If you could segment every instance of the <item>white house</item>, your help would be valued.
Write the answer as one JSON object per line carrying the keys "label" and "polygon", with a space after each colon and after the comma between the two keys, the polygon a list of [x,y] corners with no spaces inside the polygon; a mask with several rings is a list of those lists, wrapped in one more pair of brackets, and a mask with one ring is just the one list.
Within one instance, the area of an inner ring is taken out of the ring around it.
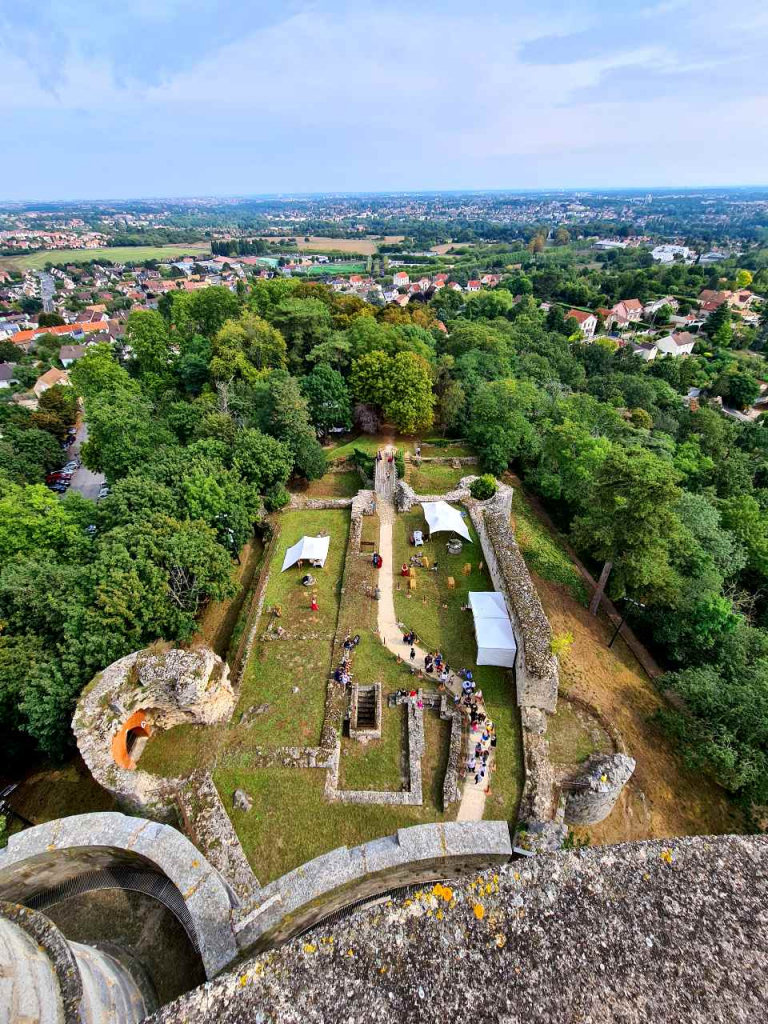
{"label": "white house", "polygon": [[671,296],[667,296],[652,301],[643,306],[643,313],[646,318],[653,317],[663,306],[668,306],[674,313],[679,307],[679,303]]}
{"label": "white house", "polygon": [[590,341],[594,338],[594,334],[597,327],[597,318],[594,313],[571,309],[566,313],[566,319],[571,318],[577,321],[584,339]]}
{"label": "white house", "polygon": [[469,280],[466,288],[467,292],[479,292],[481,289],[481,284],[480,280]]}
{"label": "white house", "polygon": [[672,334],[658,339],[655,344],[659,352],[665,355],[669,355],[675,357],[686,356],[691,354],[696,341],[696,336],[688,332],[676,332]]}
{"label": "white house", "polygon": [[407,287],[410,283],[410,279],[407,273],[401,271],[393,274],[393,283],[396,288],[403,287]]}
{"label": "white house", "polygon": [[645,343],[643,344],[638,344],[630,342],[631,349],[634,355],[648,362],[649,362],[655,359],[657,354],[657,349],[654,345]]}

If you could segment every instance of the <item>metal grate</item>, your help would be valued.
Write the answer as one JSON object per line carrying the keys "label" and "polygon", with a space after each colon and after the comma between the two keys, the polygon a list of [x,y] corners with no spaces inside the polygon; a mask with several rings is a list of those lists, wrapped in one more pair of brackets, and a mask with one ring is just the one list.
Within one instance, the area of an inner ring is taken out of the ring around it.
{"label": "metal grate", "polygon": [[94,891],[110,889],[122,889],[145,894],[155,899],[172,912],[184,929],[195,952],[200,956],[200,949],[193,920],[180,892],[166,876],[159,873],[117,866],[112,868],[85,873],[55,886],[37,893],[25,901],[25,905],[34,910],[43,911],[72,897]]}

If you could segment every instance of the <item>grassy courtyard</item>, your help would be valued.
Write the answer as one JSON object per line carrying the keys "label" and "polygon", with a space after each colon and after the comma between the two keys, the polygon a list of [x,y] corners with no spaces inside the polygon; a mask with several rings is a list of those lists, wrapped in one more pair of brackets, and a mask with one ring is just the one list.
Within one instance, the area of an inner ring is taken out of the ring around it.
{"label": "grassy courtyard", "polygon": [[469,475],[475,472],[474,467],[463,467],[456,469],[449,465],[441,464],[423,463],[419,466],[409,462],[406,471],[406,480],[417,494],[425,495],[430,494],[443,494],[456,488],[461,478]]}
{"label": "grassy courtyard", "polygon": [[307,482],[297,487],[291,485],[290,490],[307,498],[341,498],[354,497],[363,486],[362,478],[355,469],[347,472],[327,473],[318,480]]}

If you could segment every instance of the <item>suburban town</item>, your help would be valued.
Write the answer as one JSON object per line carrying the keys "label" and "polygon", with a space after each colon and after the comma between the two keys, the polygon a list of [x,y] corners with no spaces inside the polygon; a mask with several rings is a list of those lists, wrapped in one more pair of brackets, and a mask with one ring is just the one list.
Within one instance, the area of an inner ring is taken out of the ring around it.
{"label": "suburban town", "polygon": [[429,4],[402,13],[362,2],[98,4],[74,1],[0,9],[6,146],[0,215],[0,1024],[447,1024],[478,1012],[492,1024],[741,1024],[764,1019],[768,996],[768,166],[761,73],[768,22],[755,0],[735,12],[686,0],[653,4]]}

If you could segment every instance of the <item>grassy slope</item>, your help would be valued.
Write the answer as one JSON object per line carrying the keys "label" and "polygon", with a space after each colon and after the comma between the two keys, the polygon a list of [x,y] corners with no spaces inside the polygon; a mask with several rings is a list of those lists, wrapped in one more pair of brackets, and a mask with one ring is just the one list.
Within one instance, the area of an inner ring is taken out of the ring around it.
{"label": "grassy slope", "polygon": [[512,519],[516,540],[530,570],[545,579],[565,587],[573,598],[583,605],[588,605],[587,591],[583,577],[566,552],[558,543],[556,539],[540,521],[527,503],[520,488],[515,488],[512,506]]}
{"label": "grassy slope", "polygon": [[443,494],[456,488],[461,478],[468,475],[472,472],[472,467],[452,468],[450,465],[423,463],[418,467],[411,463],[407,466],[406,479],[408,484],[420,495],[433,494]]}

